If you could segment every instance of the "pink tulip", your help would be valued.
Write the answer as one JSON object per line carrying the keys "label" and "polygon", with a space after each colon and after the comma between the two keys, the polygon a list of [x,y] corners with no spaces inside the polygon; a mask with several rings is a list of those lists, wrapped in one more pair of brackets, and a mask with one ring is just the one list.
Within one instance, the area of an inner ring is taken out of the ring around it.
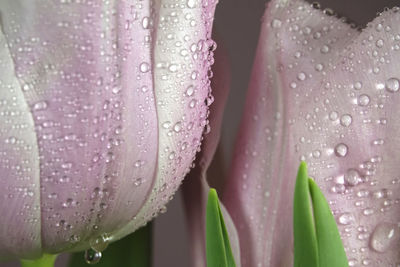
{"label": "pink tulip", "polygon": [[326,196],[336,219],[346,251],[350,266],[398,266],[400,262],[400,177],[400,122],[399,118],[400,88],[400,14],[396,8],[382,13],[362,31],[358,31],[340,19],[313,8],[310,4],[300,0],[274,0],[269,3],[262,22],[262,28],[245,110],[232,167],[223,200],[236,226],[239,235],[242,266],[254,267],[259,266],[284,267],[292,266],[293,242],[292,219],[292,200],[297,169],[301,160],[308,162],[310,176],[314,178]]}
{"label": "pink tulip", "polygon": [[180,1],[165,0],[159,1],[115,0],[106,1],[86,0],[4,0],[0,6],[1,19],[0,48],[0,141],[0,170],[2,174],[0,185],[0,258],[36,258],[42,253],[56,253],[67,250],[82,250],[94,246],[101,247],[132,232],[143,225],[163,209],[189,170],[200,143],[203,130],[207,123],[208,105],[212,102],[208,77],[214,44],[210,38],[215,1],[184,0]]}

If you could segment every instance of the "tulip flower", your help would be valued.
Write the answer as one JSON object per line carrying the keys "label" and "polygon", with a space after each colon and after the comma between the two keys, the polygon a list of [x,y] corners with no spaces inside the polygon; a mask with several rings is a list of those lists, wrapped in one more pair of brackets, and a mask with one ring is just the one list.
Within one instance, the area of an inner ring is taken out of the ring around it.
{"label": "tulip flower", "polygon": [[328,11],[323,12],[300,0],[275,0],[269,3],[262,21],[262,27],[245,109],[232,166],[223,201],[233,219],[239,235],[242,266],[292,266],[293,243],[292,206],[295,177],[300,161],[307,161],[309,168],[309,174],[321,188],[329,203],[337,222],[350,266],[397,266],[400,261],[399,249],[400,229],[399,183],[400,161],[398,156],[400,128],[398,107],[400,99],[400,71],[398,65],[400,58],[400,13],[396,8],[382,13],[363,30],[359,31]]}
{"label": "tulip flower", "polygon": [[261,266],[286,267],[293,266],[293,195],[297,169],[301,161],[307,162],[310,176],[321,189],[327,199],[336,221],[350,266],[397,266],[400,262],[400,209],[398,195],[400,191],[400,161],[398,156],[400,128],[398,108],[400,97],[400,12],[395,8],[384,12],[360,31],[344,19],[333,16],[330,10],[323,11],[302,0],[274,0],[268,3],[263,20],[245,108],[230,173],[226,180],[225,191],[222,199],[236,227],[240,248],[241,266]]}
{"label": "tulip flower", "polygon": [[4,0],[0,5],[1,22],[0,43],[0,126],[0,169],[1,173],[0,192],[2,199],[0,206],[0,259],[17,258],[34,259],[44,253],[54,253],[83,250],[91,247],[98,251],[103,250],[107,244],[136,230],[162,211],[190,168],[199,146],[204,128],[207,124],[208,106],[212,101],[209,78],[214,46],[210,37],[215,1],[177,1],[165,0],[159,1],[113,0],[109,1],[47,0]]}

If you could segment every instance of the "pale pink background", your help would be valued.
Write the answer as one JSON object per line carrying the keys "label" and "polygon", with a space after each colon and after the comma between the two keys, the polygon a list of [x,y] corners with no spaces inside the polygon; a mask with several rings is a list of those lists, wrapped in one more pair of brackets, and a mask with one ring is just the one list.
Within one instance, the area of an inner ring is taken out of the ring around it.
{"label": "pale pink background", "polygon": [[[232,77],[232,86],[225,113],[222,137],[222,144],[226,165],[229,163],[237,130],[241,115],[255,50],[257,43],[261,17],[263,13],[266,1],[262,0],[220,0],[216,13],[214,30],[224,43],[230,57]],[[168,212],[158,217],[155,222],[154,249],[154,267],[185,267],[190,266],[190,258],[185,223],[179,191],[174,199],[168,206]],[[373,18],[377,12],[382,11],[384,7],[392,7],[399,1],[391,0],[320,0],[322,8],[327,7],[331,8],[341,15],[346,17],[360,25],[364,25]],[[0,263],[0,267],[17,267],[19,263]],[[65,267],[65,259],[61,258],[56,266]]]}

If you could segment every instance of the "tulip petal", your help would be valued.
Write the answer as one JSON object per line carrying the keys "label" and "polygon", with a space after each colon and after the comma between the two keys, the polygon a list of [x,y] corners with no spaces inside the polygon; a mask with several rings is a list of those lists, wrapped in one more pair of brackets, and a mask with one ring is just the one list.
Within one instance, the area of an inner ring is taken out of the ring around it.
{"label": "tulip petal", "polygon": [[39,155],[37,142],[32,115],[23,95],[22,90],[14,71],[14,66],[4,35],[0,31],[0,123],[1,127],[0,134],[1,145],[0,152],[1,156],[0,165],[0,171],[2,175],[0,179],[0,195],[3,203],[0,207],[1,220],[0,225],[0,259],[4,259],[16,257],[27,258],[37,257],[41,255],[40,216],[40,198]]}
{"label": "tulip petal", "polygon": [[335,215],[350,264],[385,266],[395,265],[400,259],[397,244],[400,237],[398,226],[400,212],[395,195],[400,190],[397,176],[399,165],[395,155],[398,150],[399,121],[396,113],[399,97],[398,36],[400,15],[397,9],[385,12],[371,23],[360,33],[335,17],[329,16],[302,1],[286,1],[280,0],[269,4],[265,15],[249,93],[233,166],[232,177],[234,181],[229,184],[223,200],[237,225],[241,242],[242,265],[247,266],[289,266],[292,253],[291,196],[294,186],[295,168],[302,159],[308,162],[310,174],[320,186]]}
{"label": "tulip petal", "polygon": [[9,0],[2,3],[0,8],[4,29],[16,67],[16,72],[24,90],[24,95],[33,112],[39,143],[41,181],[42,241],[45,252],[56,252],[80,245],[75,249],[83,249],[98,241],[97,237],[107,240],[108,234],[125,225],[138,213],[152,188],[157,154],[157,118],[151,68],[151,29],[147,23],[151,16],[150,5],[135,1],[28,1]]}
{"label": "tulip petal", "polygon": [[140,227],[159,213],[163,209],[170,198],[176,191],[185,176],[189,171],[201,141],[204,128],[207,124],[208,108],[210,101],[209,69],[214,60],[212,51],[215,43],[210,39],[212,20],[216,2],[212,0],[203,2],[199,1],[181,1],[164,0],[157,1],[158,17],[153,21],[157,29],[153,38],[154,52],[154,81],[159,133],[158,167],[157,167],[154,187],[147,201],[141,210],[135,217],[133,221],[114,234],[113,238],[117,239],[129,232]]}

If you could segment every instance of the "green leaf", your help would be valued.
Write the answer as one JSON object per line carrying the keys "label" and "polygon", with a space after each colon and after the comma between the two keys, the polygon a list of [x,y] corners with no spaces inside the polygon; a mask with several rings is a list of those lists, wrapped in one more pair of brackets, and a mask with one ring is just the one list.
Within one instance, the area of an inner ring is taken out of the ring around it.
{"label": "green leaf", "polygon": [[315,229],[314,220],[312,212],[310,195],[309,190],[308,176],[306,163],[302,161],[298,171],[294,194],[293,212],[294,242],[294,267],[318,267],[318,252],[317,239]]}
{"label": "green leaf", "polygon": [[[94,266],[99,267],[113,267],[117,266],[132,267],[150,267],[152,263],[151,261],[152,255],[151,251],[152,249],[152,226],[150,222],[146,226],[141,228],[124,238],[109,245],[106,250],[103,251],[101,260]],[[69,267],[83,267],[92,266],[85,262],[84,256],[84,252],[72,254],[69,264]]]}
{"label": "green leaf", "polygon": [[319,262],[319,266],[336,267],[343,267],[348,266],[348,262],[341,239],[336,223],[326,199],[317,185],[312,179],[309,179],[309,184],[314,211],[314,217],[316,228],[316,233],[318,242]]}
{"label": "green leaf", "polygon": [[40,258],[35,260],[21,260],[21,266],[24,267],[53,267],[56,259],[58,255],[56,254],[42,254],[44,255]]}
{"label": "green leaf", "polygon": [[294,243],[294,267],[344,267],[348,266],[348,262],[336,223],[329,206],[326,200],[318,186],[312,179],[308,178],[306,163],[302,162],[299,168],[295,187],[293,211]]}
{"label": "green leaf", "polygon": [[207,267],[234,267],[236,266],[230,244],[228,233],[226,229],[222,213],[220,207],[217,193],[215,189],[210,189],[208,197],[207,205],[206,210],[206,249]]}

